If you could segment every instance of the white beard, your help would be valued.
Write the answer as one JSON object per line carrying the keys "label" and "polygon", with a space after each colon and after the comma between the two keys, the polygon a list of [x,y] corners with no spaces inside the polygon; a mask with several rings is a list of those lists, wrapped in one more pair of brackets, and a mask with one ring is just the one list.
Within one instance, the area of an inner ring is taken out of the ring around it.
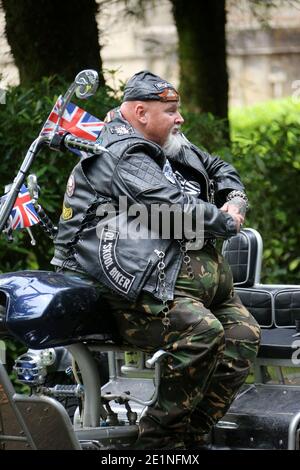
{"label": "white beard", "polygon": [[171,133],[173,132],[171,131],[165,143],[162,147],[163,150],[167,158],[168,157],[175,157],[179,152],[184,145],[186,145],[187,141],[185,137],[179,132],[175,134]]}

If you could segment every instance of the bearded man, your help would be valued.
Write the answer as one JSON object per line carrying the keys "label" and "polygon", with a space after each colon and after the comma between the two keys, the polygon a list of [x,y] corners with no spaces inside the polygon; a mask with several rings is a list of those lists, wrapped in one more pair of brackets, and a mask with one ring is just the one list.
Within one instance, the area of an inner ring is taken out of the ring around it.
{"label": "bearded man", "polygon": [[[168,353],[162,365],[162,376],[156,403],[146,409],[139,423],[139,433],[135,449],[188,448],[197,447],[216,422],[225,414],[248,374],[250,365],[257,353],[260,335],[259,326],[242,304],[234,291],[231,270],[215,246],[215,238],[227,239],[239,232],[246,213],[247,198],[239,176],[233,167],[216,156],[211,156],[188,141],[180,131],[184,121],[179,111],[179,95],[173,85],[147,70],[134,75],[126,84],[122,106],[109,113],[99,141],[110,152],[83,158],[73,170],[68,183],[52,263],[69,275],[79,275],[96,284],[99,290],[99,307],[102,299],[106,300],[123,341],[148,353],[163,349]],[[167,220],[167,231],[162,225]]]}

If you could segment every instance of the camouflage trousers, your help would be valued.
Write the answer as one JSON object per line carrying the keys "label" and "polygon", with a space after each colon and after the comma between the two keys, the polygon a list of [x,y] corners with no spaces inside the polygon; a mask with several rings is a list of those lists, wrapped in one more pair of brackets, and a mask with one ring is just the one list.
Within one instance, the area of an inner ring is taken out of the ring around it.
{"label": "camouflage trousers", "polygon": [[257,354],[260,337],[260,328],[255,320],[243,305],[234,291],[231,270],[228,264],[213,246],[207,245],[200,251],[189,252],[195,279],[188,278],[184,265],[177,279],[174,300],[169,302],[169,313],[170,325],[167,329],[163,324],[162,304],[147,293],[142,294],[136,303],[131,303],[104,288],[103,294],[108,302],[115,318],[121,335],[126,342],[148,353],[163,349],[169,353],[163,364],[158,399],[155,405],[147,408],[139,424],[139,435],[135,448],[146,449],[173,448],[184,445],[189,445],[199,441],[226,412],[247,377],[251,363]]}

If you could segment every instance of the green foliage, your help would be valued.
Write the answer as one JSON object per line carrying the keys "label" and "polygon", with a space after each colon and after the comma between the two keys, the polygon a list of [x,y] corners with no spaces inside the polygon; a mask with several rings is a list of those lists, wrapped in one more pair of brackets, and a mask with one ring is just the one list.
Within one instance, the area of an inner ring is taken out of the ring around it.
{"label": "green foliage", "polygon": [[293,98],[285,98],[278,100],[273,100],[251,106],[244,108],[234,108],[230,110],[229,117],[232,124],[231,130],[233,139],[237,138],[245,133],[247,134],[254,128],[259,128],[263,130],[266,126],[270,125],[274,120],[280,121],[284,118],[288,118],[289,122],[298,122],[300,109],[300,101]]}
{"label": "green foliage", "polygon": [[[4,186],[13,180],[31,142],[37,137],[42,126],[50,112],[59,94],[63,94],[69,85],[55,78],[47,78],[29,88],[17,87],[8,90],[5,105],[0,105],[0,146],[1,152],[0,191],[3,195]],[[70,152],[60,153],[46,150],[41,151],[30,171],[36,173],[41,190],[40,202],[52,220],[57,223],[61,209],[62,200],[68,175],[73,167],[78,161],[76,156]],[[39,226],[33,228],[34,235],[37,240],[37,245],[33,250],[26,232],[14,232],[16,243],[8,244],[4,237],[0,237],[0,271],[6,272],[21,269],[48,269],[52,251],[52,243],[45,235]],[[108,110],[118,104],[111,89],[102,87],[90,101],[81,102],[77,101],[78,105],[100,118],[104,118]]]}
{"label": "green foliage", "polygon": [[[294,283],[300,283],[300,215],[297,193],[300,187],[300,155],[299,146],[300,130],[299,103],[283,102],[283,108],[276,111],[273,104],[261,106],[261,117],[258,112],[257,124],[245,126],[242,132],[243,120],[233,121],[233,139],[232,152],[234,156],[234,164],[242,176],[250,197],[251,205],[251,211],[248,218],[248,224],[257,229],[262,233],[265,248],[264,253],[264,279],[271,282]],[[245,111],[246,116],[251,115],[251,108]],[[250,120],[247,116],[244,120]]]}
{"label": "green foliage", "polygon": [[[264,243],[264,254],[262,278],[262,282],[279,283],[300,283],[300,212],[298,202],[298,191],[300,187],[300,152],[299,148],[300,130],[300,103],[289,99],[260,104],[246,109],[233,110],[230,114],[232,135],[232,143],[230,148],[225,146],[223,139],[219,140],[221,122],[211,117],[197,116],[189,116],[186,129],[191,140],[208,150],[220,155],[223,159],[233,164],[239,172],[246,187],[250,202],[251,208],[247,216],[247,225],[257,229],[262,235]],[[188,123],[193,122],[192,126]]]}
{"label": "green foliage", "polygon": [[183,108],[182,112],[185,121],[184,126],[185,135],[196,145],[207,150],[209,152],[213,153],[217,149],[225,152],[228,145],[228,141],[225,137],[225,131],[227,124],[227,120],[218,118],[210,113],[202,114],[197,114],[187,111]]}

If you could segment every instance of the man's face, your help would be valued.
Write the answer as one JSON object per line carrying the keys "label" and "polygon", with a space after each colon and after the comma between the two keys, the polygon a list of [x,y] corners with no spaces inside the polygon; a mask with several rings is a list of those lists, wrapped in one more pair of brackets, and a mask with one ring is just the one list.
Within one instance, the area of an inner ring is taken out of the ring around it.
{"label": "man's face", "polygon": [[157,143],[162,146],[167,142],[170,135],[178,133],[180,127],[184,121],[178,109],[179,105],[177,101],[162,102],[158,101],[150,101],[148,102],[144,102],[145,108],[145,117],[146,121],[144,131],[145,137]]}

